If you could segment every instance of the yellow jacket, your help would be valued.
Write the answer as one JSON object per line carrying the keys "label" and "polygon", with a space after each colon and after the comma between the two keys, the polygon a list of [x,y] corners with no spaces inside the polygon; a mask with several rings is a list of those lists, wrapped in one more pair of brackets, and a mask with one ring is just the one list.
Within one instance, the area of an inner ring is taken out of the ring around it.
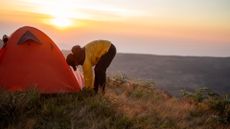
{"label": "yellow jacket", "polygon": [[94,79],[93,74],[92,67],[97,64],[97,63],[101,57],[103,55],[108,51],[111,45],[111,42],[106,40],[96,40],[89,43],[84,47],[85,49],[85,59],[83,65],[83,70],[85,83],[85,87],[88,88],[93,88]]}

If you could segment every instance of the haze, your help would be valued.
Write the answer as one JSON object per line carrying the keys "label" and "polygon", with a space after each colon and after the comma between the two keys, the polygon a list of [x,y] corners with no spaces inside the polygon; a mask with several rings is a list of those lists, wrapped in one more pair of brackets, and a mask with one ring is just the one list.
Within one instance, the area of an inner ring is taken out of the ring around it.
{"label": "haze", "polygon": [[0,16],[0,36],[13,33],[17,28],[25,25],[37,27],[38,28],[50,36],[61,49],[71,49],[72,46],[76,44],[84,45],[91,40],[102,39],[107,39],[112,41],[118,48],[118,52],[127,53],[142,53],[149,54],[172,55],[199,56],[215,56],[230,57],[230,0],[141,0],[112,0],[108,1],[104,0],[83,0],[85,1],[76,0],[1,0]]}

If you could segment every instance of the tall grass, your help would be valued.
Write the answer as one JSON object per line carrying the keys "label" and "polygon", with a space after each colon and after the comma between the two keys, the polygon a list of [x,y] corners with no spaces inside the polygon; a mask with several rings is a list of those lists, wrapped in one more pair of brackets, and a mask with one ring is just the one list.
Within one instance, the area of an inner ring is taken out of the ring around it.
{"label": "tall grass", "polygon": [[183,97],[184,97],[188,100],[192,101],[196,106],[195,107],[196,111],[192,112],[194,114],[198,113],[202,110],[203,113],[206,113],[206,116],[209,116],[209,120],[217,123],[224,124],[230,124],[230,96],[228,95],[219,95],[210,90],[206,88],[200,88],[202,89],[198,89],[194,92],[183,91]]}
{"label": "tall grass", "polygon": [[183,91],[184,95],[182,98],[176,98],[168,94],[156,87],[154,83],[148,81],[132,80],[122,74],[108,78],[105,95],[98,94],[96,95],[92,93],[92,91],[83,90],[82,92],[71,94],[62,94],[44,95],[40,94],[35,90],[29,90],[25,92],[8,92],[4,90],[0,90],[0,129],[230,129],[230,96],[219,96],[206,89],[201,89],[194,92]]}
{"label": "tall grass", "polygon": [[103,96],[99,95],[93,95],[85,91],[80,93],[70,94],[43,95],[41,95],[36,90],[32,90],[24,92],[13,93],[2,90],[0,92],[0,128],[2,129],[6,128],[7,129],[35,129],[90,129],[103,129],[134,128],[133,121],[129,119],[120,113],[116,112],[107,100]]}
{"label": "tall grass", "polygon": [[215,129],[226,129],[230,128],[229,117],[230,105],[229,96],[221,97],[207,89],[200,89],[195,92],[189,93],[187,97],[177,98],[169,95],[165,92],[156,87],[154,83],[147,81],[143,81],[131,80],[127,78],[121,74],[114,77],[110,78],[106,94],[106,96],[117,109],[120,113],[121,112],[131,119],[135,120],[135,123],[137,127],[145,129]]}

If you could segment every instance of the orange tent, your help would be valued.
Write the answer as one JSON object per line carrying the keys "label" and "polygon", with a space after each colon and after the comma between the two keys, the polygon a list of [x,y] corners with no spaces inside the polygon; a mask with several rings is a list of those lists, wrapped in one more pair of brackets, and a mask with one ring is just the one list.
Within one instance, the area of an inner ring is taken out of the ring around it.
{"label": "orange tent", "polygon": [[79,73],[75,73],[79,76],[74,75],[71,69],[67,64],[63,55],[59,49],[51,39],[45,34],[36,28],[25,26],[15,31],[10,37],[5,48],[0,49],[0,87],[12,91],[22,91],[31,88],[36,88],[42,93],[55,93],[72,92],[78,92],[83,85],[82,77]]}

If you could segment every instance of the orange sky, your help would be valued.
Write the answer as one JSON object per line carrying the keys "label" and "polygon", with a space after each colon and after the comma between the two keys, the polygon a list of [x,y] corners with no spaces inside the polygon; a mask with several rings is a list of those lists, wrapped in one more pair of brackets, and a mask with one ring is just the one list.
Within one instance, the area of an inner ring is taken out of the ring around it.
{"label": "orange sky", "polygon": [[69,49],[76,44],[84,45],[91,40],[100,39],[107,39],[112,41],[118,48],[119,52],[155,54],[172,55],[184,55],[207,56],[230,56],[230,1],[226,0],[142,0],[144,1],[132,0],[123,1],[117,0],[106,1],[104,0],[97,0],[93,1],[87,0],[83,1],[77,0],[48,0],[1,0],[2,7],[0,9],[0,20],[1,36],[5,33],[9,35],[19,27],[24,25],[28,25],[37,27],[49,35],[57,44],[62,49]]}

